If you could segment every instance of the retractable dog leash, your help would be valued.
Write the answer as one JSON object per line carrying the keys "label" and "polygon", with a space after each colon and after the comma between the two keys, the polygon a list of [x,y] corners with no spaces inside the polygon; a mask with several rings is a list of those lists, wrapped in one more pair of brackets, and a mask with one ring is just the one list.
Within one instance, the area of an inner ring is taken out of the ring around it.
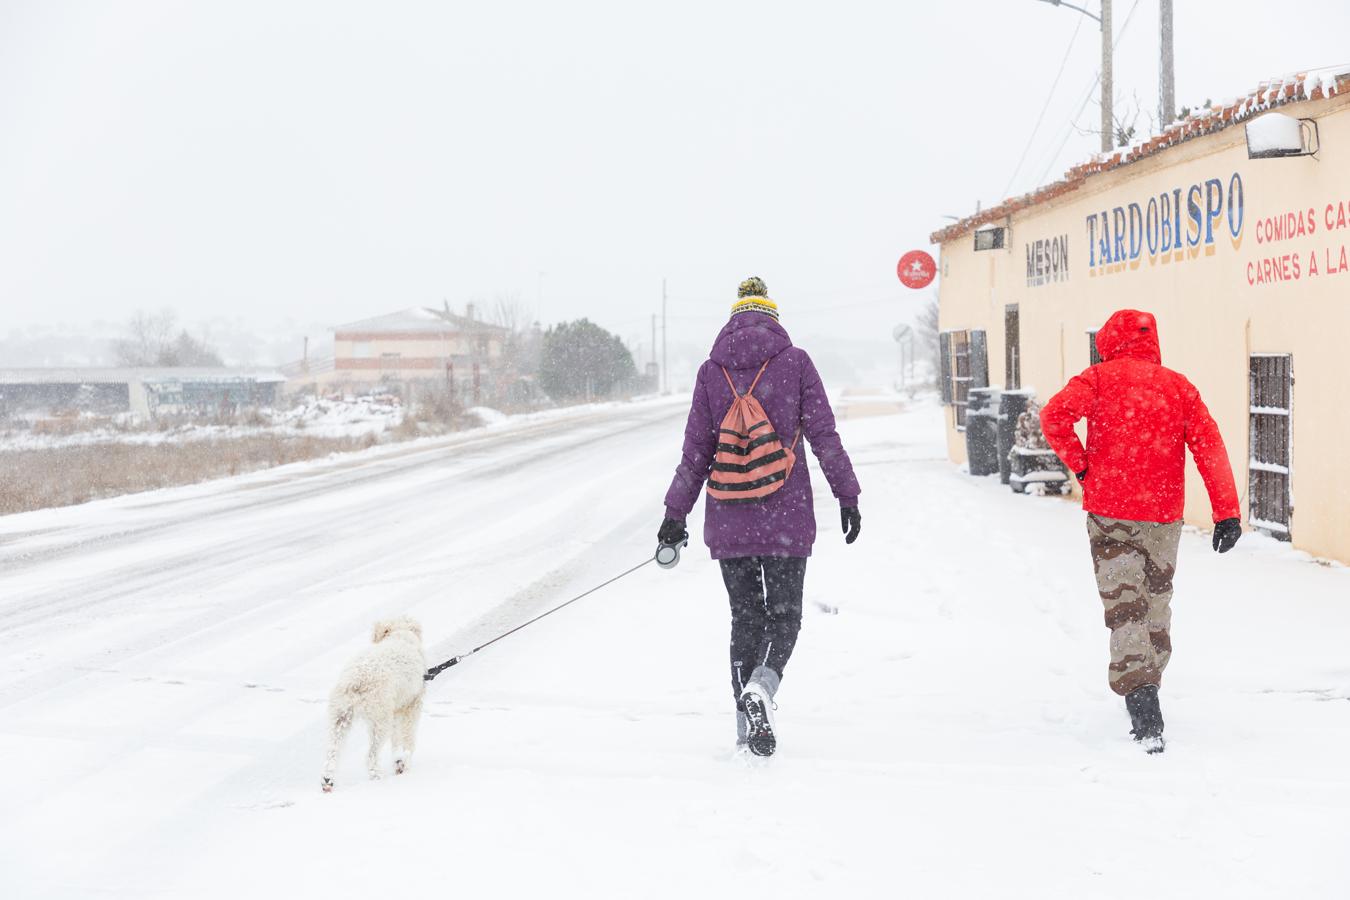
{"label": "retractable dog leash", "polygon": [[491,645],[532,624],[637,571],[652,562],[656,562],[660,567],[667,569],[673,568],[679,563],[679,549],[689,543],[686,539],[678,544],[659,544],[655,554],[642,562],[551,609],[460,655],[451,658],[429,669],[424,675],[424,681],[431,682],[442,672]]}
{"label": "retractable dog leash", "polygon": [[654,557],[659,567],[667,569],[675,568],[679,561],[681,548],[688,545],[688,538],[674,544],[659,543]]}

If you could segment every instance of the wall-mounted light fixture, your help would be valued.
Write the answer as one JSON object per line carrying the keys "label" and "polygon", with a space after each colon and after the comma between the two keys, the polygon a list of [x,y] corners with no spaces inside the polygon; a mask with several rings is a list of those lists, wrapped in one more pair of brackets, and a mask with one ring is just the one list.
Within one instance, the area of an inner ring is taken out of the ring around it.
{"label": "wall-mounted light fixture", "polygon": [[1245,131],[1249,159],[1315,156],[1320,149],[1320,135],[1316,121],[1312,119],[1300,119],[1277,112],[1270,112],[1246,122]]}

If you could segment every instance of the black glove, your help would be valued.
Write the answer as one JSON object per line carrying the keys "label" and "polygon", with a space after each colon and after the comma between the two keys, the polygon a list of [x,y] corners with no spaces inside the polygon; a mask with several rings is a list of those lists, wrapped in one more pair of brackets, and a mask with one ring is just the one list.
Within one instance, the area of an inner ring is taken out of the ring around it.
{"label": "black glove", "polygon": [[841,507],[841,519],[842,529],[846,536],[845,539],[847,544],[851,544],[858,538],[861,527],[861,515],[857,506]]}
{"label": "black glove", "polygon": [[679,519],[665,518],[658,531],[658,541],[663,544],[672,546],[687,543],[688,535],[685,520]]}
{"label": "black glove", "polygon": [[1075,477],[1080,483],[1084,482],[1088,470],[1086,468],[1081,471],[1075,473]]}
{"label": "black glove", "polygon": [[1220,553],[1225,553],[1232,549],[1242,535],[1242,530],[1239,518],[1228,518],[1215,523],[1212,545],[1214,550]]}

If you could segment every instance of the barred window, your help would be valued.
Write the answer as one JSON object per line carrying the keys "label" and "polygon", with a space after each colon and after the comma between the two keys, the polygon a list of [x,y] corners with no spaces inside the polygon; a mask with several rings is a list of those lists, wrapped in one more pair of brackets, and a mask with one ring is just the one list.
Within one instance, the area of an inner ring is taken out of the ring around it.
{"label": "barred window", "polygon": [[1019,306],[1015,304],[1008,304],[1005,309],[1005,385],[1007,389],[1012,390],[1021,389],[1020,318]]}
{"label": "barred window", "polygon": [[987,333],[982,330],[953,330],[941,333],[939,342],[941,389],[942,402],[954,408],[955,425],[958,430],[964,430],[969,391],[972,387],[987,387],[988,383]]}
{"label": "barred window", "polygon": [[952,365],[950,332],[940,332],[939,337],[939,388],[942,405],[951,405],[953,401],[952,382]]}
{"label": "barred window", "polygon": [[1291,437],[1293,384],[1292,357],[1287,354],[1253,354],[1249,359],[1250,445],[1248,488],[1249,521],[1255,527],[1281,540],[1290,540],[1293,506]]}
{"label": "barred window", "polygon": [[971,379],[971,365],[969,332],[964,330],[951,332],[952,354],[952,404],[955,410],[955,421],[958,429],[963,429],[965,425],[968,396]]}

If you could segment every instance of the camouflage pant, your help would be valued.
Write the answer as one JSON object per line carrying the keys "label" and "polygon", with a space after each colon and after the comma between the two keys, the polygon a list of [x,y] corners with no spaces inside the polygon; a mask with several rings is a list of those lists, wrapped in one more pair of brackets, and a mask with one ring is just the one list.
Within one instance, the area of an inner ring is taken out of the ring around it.
{"label": "camouflage pant", "polygon": [[1170,623],[1170,602],[1182,522],[1158,523],[1123,520],[1088,514],[1087,525],[1097,584],[1105,609],[1105,625],[1111,629],[1108,681],[1113,691],[1122,696],[1143,685],[1158,685],[1171,656]]}

